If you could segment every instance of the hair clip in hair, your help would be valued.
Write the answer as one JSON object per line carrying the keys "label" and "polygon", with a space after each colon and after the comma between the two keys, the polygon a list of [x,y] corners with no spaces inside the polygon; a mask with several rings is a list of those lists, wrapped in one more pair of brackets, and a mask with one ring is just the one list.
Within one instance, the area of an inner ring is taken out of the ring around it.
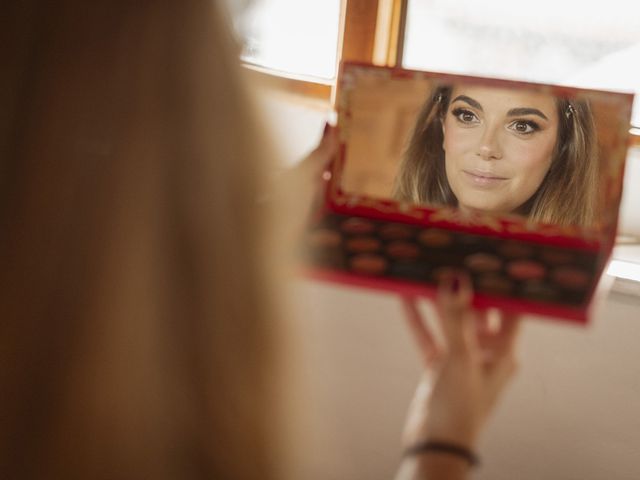
{"label": "hair clip in hair", "polygon": [[570,103],[568,103],[568,105],[565,111],[565,114],[566,118],[570,118],[571,116],[575,114],[575,110],[572,104]]}

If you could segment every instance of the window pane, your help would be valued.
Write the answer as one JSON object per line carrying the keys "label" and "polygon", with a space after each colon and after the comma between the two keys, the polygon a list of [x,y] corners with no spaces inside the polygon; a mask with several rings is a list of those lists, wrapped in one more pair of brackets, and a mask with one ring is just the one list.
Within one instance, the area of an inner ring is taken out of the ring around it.
{"label": "window pane", "polygon": [[335,77],[340,15],[340,0],[256,0],[247,8],[236,22],[244,41],[242,57],[244,61],[284,72],[330,79]]}
{"label": "window pane", "polygon": [[[547,83],[560,83],[574,86],[640,92],[640,3],[626,0],[583,0],[579,2],[564,2],[556,0],[539,0],[524,3],[511,0],[493,0],[487,3],[474,0],[409,0],[403,66],[411,68],[509,78]],[[640,102],[636,99],[633,124],[640,125]]]}

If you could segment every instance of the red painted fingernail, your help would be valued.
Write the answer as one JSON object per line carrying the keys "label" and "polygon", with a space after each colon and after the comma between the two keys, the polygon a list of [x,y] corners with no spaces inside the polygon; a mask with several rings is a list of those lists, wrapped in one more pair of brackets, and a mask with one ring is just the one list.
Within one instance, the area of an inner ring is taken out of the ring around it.
{"label": "red painted fingernail", "polygon": [[458,293],[460,289],[460,279],[458,275],[455,275],[452,280],[451,285],[451,291],[454,293]]}

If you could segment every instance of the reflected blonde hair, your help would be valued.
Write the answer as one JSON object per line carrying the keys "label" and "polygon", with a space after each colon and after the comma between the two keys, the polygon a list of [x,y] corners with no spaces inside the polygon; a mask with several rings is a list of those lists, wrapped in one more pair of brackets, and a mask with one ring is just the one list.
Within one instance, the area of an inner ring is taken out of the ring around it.
{"label": "reflected blonde hair", "polygon": [[257,202],[267,164],[233,50],[231,38],[212,2],[203,0],[86,2],[78,0],[50,2],[36,0],[10,3],[3,13],[7,52],[11,52],[3,82],[5,101],[1,115],[0,246],[3,267],[0,272],[0,413],[0,478],[107,479],[274,479],[271,423],[275,330],[265,238],[266,209]]}
{"label": "reflected blonde hair", "polygon": [[[570,100],[558,97],[556,103],[559,121],[557,142],[552,157],[551,166],[538,190],[514,213],[524,215],[533,221],[562,225],[592,226],[597,219],[598,181],[598,146],[595,125],[589,102],[585,100]],[[394,186],[394,197],[399,200],[425,204],[457,206],[457,200],[451,189],[446,176],[442,123],[448,109],[452,86],[440,86],[435,88],[419,113],[406,151],[401,162]]]}

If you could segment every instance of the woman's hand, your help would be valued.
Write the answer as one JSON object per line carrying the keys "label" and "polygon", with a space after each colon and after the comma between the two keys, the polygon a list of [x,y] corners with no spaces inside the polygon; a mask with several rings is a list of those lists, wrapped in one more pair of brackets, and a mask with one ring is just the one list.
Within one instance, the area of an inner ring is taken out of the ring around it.
{"label": "woman's hand", "polygon": [[277,212],[285,212],[287,216],[287,222],[281,225],[286,230],[280,233],[285,236],[282,241],[288,246],[296,243],[305,227],[310,213],[320,202],[328,179],[328,169],[337,154],[339,144],[337,128],[326,123],[319,143],[315,149],[293,167],[279,173],[272,185],[272,198]]}
{"label": "woman's hand", "polygon": [[[514,315],[477,311],[471,305],[472,289],[468,276],[452,274],[439,285],[436,305],[443,338],[439,343],[421,317],[413,298],[405,299],[408,322],[428,371],[432,373],[431,385],[426,377],[418,388],[410,410],[404,442],[407,448],[426,440],[450,443],[474,451],[480,433],[505,387],[516,371],[515,345],[520,322]],[[433,458],[436,462],[439,455],[426,454],[423,458]]]}

